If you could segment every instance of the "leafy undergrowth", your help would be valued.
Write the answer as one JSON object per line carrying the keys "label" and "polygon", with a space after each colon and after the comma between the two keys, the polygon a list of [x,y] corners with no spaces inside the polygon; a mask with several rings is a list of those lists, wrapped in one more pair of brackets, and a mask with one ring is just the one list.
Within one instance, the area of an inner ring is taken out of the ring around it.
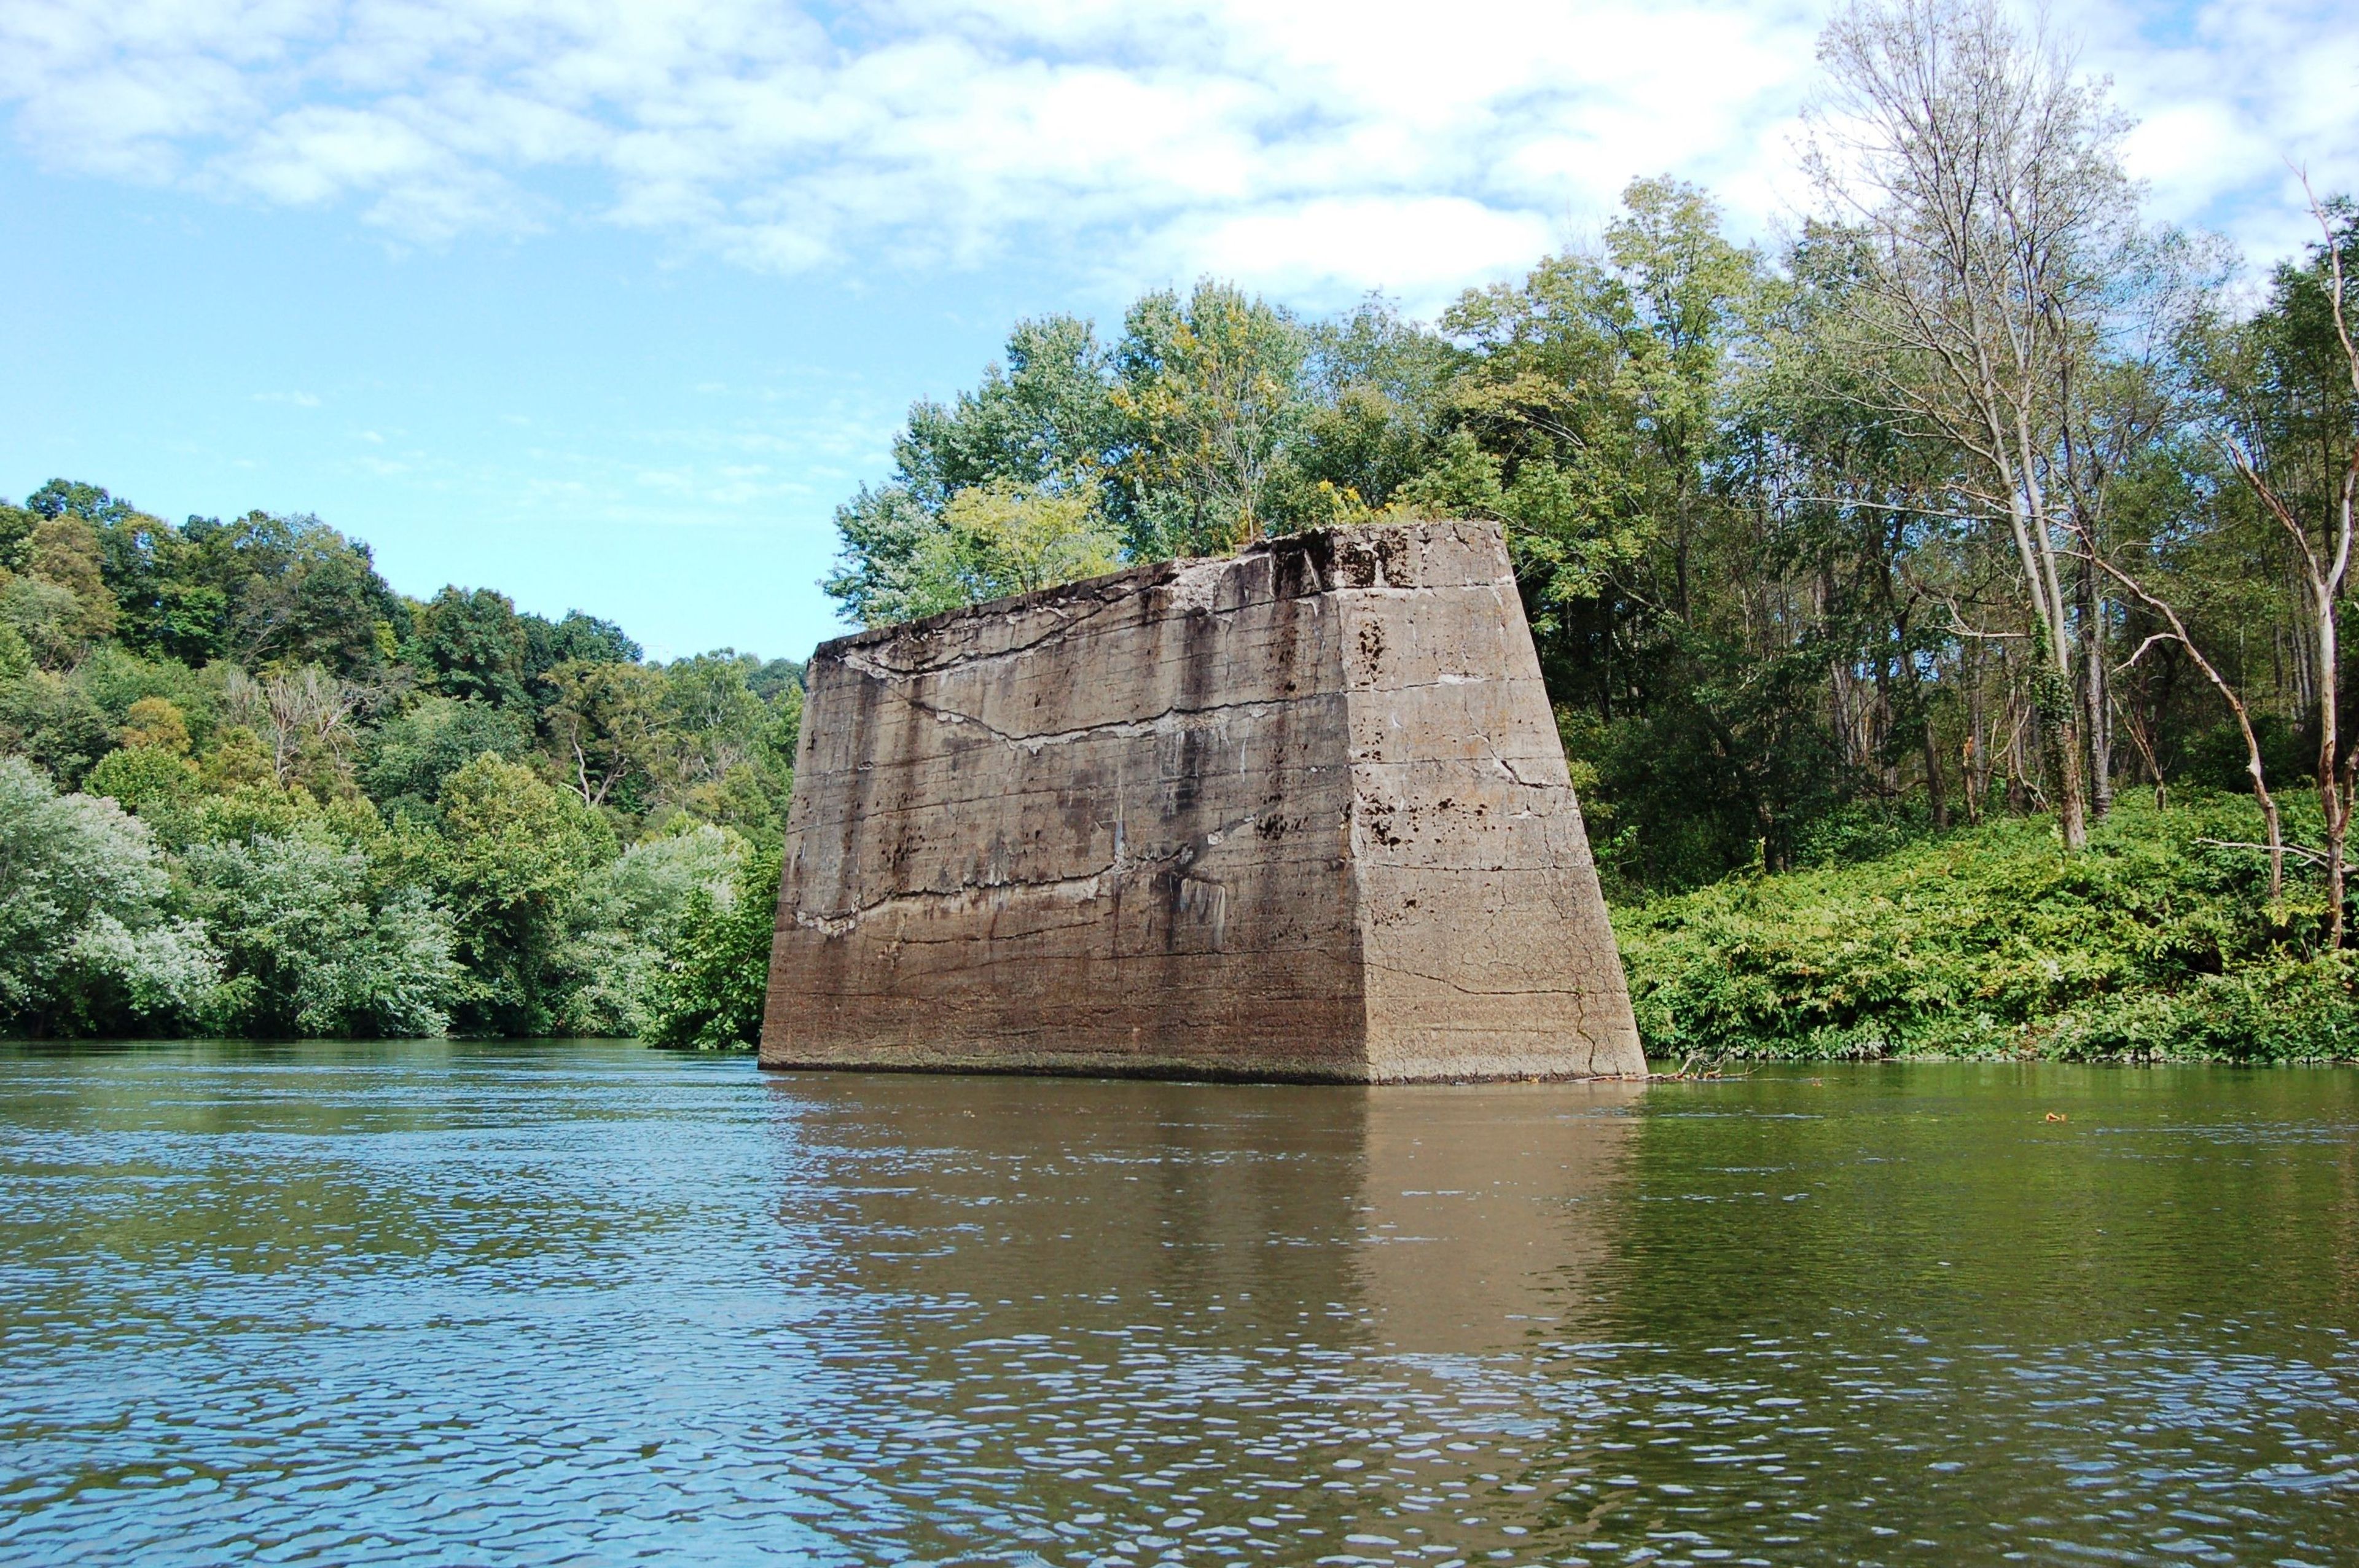
{"label": "leafy undergrowth", "polygon": [[[2359,968],[2349,952],[2321,951],[2325,905],[2318,884],[2289,863],[2286,899],[2268,904],[2264,855],[2197,840],[2256,841],[2260,817],[2249,799],[2210,795],[2158,810],[2146,801],[2123,801],[2080,855],[2065,855],[2052,821],[2008,818],[1927,838],[1860,864],[1729,881],[1696,892],[1617,908],[1614,920],[1649,1057],[1874,1058],[1909,1055],[2273,1062],[2359,1057]],[[2288,838],[2316,842],[2304,819],[2289,812]]]}

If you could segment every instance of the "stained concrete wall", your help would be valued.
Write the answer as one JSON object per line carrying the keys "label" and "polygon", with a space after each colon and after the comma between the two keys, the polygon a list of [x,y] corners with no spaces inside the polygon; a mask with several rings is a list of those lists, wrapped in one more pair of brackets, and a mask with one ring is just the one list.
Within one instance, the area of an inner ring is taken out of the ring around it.
{"label": "stained concrete wall", "polygon": [[1643,1071],[1626,991],[1502,539],[1488,524],[1443,523],[1327,531],[1272,541],[1227,558],[1162,564],[824,643],[811,659],[760,1058],[766,1065],[944,1067],[1371,1080],[1589,1075]]}

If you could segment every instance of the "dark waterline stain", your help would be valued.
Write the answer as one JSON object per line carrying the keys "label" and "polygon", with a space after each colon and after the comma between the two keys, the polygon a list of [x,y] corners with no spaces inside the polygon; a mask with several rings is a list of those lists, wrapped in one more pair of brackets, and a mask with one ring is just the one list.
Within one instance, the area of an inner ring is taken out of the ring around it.
{"label": "dark waterline stain", "polygon": [[2359,1548],[2359,1074],[1919,1065],[1778,1072],[1713,1085],[1374,1089],[757,1073],[745,1059],[679,1059],[612,1043],[0,1047],[0,1562],[1343,1563],[2354,1563]]}

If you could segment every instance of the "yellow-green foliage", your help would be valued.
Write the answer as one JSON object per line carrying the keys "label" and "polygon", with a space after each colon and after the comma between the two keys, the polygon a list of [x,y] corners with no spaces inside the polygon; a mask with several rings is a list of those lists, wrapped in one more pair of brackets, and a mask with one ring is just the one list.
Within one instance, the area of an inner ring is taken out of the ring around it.
{"label": "yellow-green foliage", "polygon": [[1927,839],[1861,864],[1725,881],[1697,892],[1618,909],[1614,918],[1649,1055],[1851,1057],[2015,1054],[2129,1059],[2168,1056],[2251,1061],[2343,1058],[2359,1054],[2359,1013],[2348,955],[2318,951],[2324,909],[2315,881],[2289,876],[2286,900],[2268,904],[2265,856],[2198,840],[2256,841],[2260,818],[2247,799],[2209,795],[2160,812],[2143,801],[2125,803],[2093,832],[2086,853],[2066,856],[2050,820],[2009,818]]}

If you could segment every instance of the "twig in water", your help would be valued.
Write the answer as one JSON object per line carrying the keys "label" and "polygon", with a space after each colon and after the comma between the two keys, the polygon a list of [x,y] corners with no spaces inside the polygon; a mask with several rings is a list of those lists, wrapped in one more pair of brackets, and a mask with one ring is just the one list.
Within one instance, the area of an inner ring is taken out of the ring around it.
{"label": "twig in water", "polygon": [[1751,1074],[1725,1075],[1721,1069],[1728,1055],[1724,1051],[1708,1058],[1701,1052],[1692,1054],[1683,1061],[1676,1072],[1666,1074],[1648,1073],[1649,1080],[1680,1081],[1737,1081],[1749,1077]]}

